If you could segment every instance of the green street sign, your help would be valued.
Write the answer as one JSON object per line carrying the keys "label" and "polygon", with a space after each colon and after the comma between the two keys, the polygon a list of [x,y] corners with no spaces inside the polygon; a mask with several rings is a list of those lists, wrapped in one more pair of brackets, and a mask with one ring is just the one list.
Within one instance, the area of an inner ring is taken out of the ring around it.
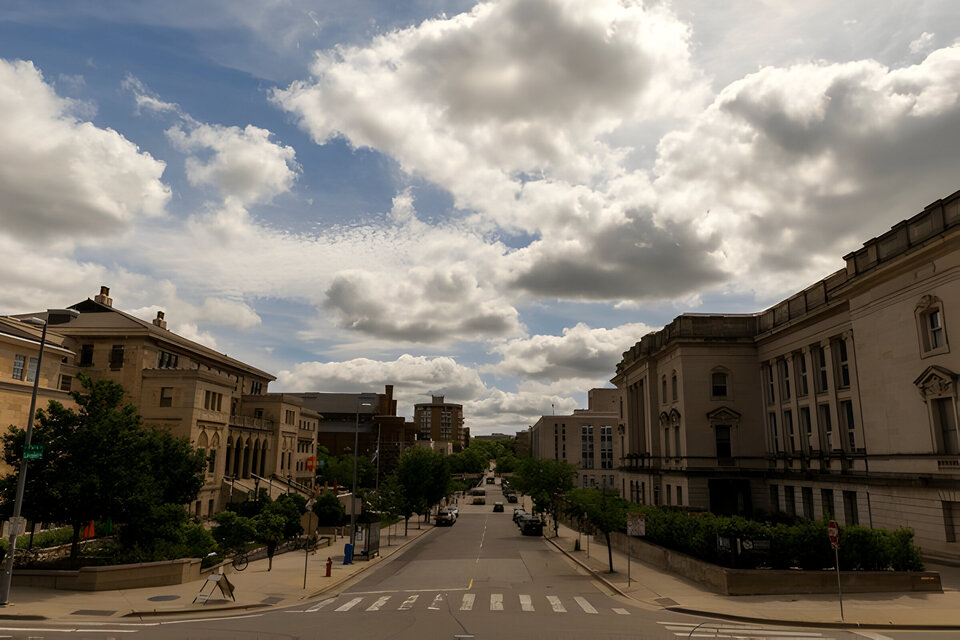
{"label": "green street sign", "polygon": [[42,458],[43,450],[43,444],[32,444],[24,447],[23,460],[37,460]]}

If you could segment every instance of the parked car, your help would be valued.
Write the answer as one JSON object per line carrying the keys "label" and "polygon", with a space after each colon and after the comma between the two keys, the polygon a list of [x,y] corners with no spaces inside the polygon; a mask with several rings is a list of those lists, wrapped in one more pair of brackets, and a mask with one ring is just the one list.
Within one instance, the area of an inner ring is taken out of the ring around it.
{"label": "parked car", "polygon": [[457,521],[457,515],[449,510],[449,508],[445,508],[438,512],[438,513],[435,517],[435,524],[438,526],[451,526]]}
{"label": "parked car", "polygon": [[486,484],[491,485],[495,484],[495,478],[491,476],[488,476],[486,479]]}
{"label": "parked car", "polygon": [[504,512],[504,507],[502,502],[498,501],[494,503],[493,510],[495,512]]}
{"label": "parked car", "polygon": [[459,510],[457,506],[449,506],[445,508],[457,517],[459,516]]}
{"label": "parked car", "polygon": [[486,503],[485,498],[483,497],[477,496],[472,499],[472,504],[477,505],[485,505]]}
{"label": "parked car", "polygon": [[537,517],[526,513],[520,520],[520,530],[523,535],[538,536],[542,536],[543,532],[543,522]]}
{"label": "parked car", "polygon": [[507,501],[510,503],[518,503],[518,499],[516,494],[515,493],[511,493],[506,496]]}
{"label": "parked car", "polygon": [[522,516],[527,515],[523,508],[515,508],[513,512],[513,520],[519,527],[519,521]]}

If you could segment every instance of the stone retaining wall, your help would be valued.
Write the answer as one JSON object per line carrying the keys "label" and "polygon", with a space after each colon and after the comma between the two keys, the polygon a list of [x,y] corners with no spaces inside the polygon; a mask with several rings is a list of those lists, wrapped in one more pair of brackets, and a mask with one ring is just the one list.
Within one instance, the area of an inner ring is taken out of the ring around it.
{"label": "stone retaining wall", "polygon": [[28,586],[68,590],[95,591],[175,585],[200,579],[201,559],[179,559],[177,560],[121,565],[90,567],[83,567],[77,570],[41,570],[15,569],[12,583],[16,586]]}
{"label": "stone retaining wall", "polygon": [[[670,571],[688,579],[707,586],[723,595],[770,595],[835,593],[837,589],[836,571],[770,570],[760,569],[756,570],[734,569],[718,566],[622,533],[611,533],[611,543],[614,549],[626,554],[628,546],[631,557],[654,567]],[[923,591],[943,592],[938,572],[844,571],[840,573],[842,589],[846,593],[900,592]],[[603,544],[603,536],[594,536],[597,542]]]}

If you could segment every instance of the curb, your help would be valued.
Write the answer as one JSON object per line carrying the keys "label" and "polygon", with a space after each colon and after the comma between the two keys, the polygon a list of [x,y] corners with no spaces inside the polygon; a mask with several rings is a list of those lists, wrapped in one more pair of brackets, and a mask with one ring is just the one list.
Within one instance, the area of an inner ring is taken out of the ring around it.
{"label": "curb", "polygon": [[[960,625],[859,623],[833,622],[820,622],[804,620],[793,620],[755,617],[701,610],[679,606],[667,606],[662,609],[681,614],[698,616],[738,622],[755,623],[812,628],[847,629],[872,629],[930,631],[949,631],[960,630]],[[545,537],[547,541],[573,561],[607,586],[622,596],[643,604],[647,603],[637,600],[607,579],[601,574],[571,554],[553,539]]]}
{"label": "curb", "polygon": [[205,612],[242,611],[270,607],[271,605],[260,603],[254,603],[250,604],[245,604],[229,605],[206,608],[187,608],[181,609],[132,611],[117,617],[125,618],[134,617],[153,617],[172,616]]}
{"label": "curb", "polygon": [[604,577],[594,569],[590,567],[571,554],[551,538],[544,536],[546,540],[567,557],[576,563],[591,574],[595,578],[599,580],[622,597],[633,599],[630,595],[626,593],[616,585]]}

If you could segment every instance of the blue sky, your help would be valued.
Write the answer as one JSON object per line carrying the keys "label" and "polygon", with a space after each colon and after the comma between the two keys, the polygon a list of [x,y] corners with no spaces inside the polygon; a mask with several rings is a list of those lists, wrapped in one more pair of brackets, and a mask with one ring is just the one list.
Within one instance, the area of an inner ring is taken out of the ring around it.
{"label": "blue sky", "polygon": [[350,2],[285,0],[7,2],[0,6],[0,226],[0,314],[71,304],[108,285],[118,307],[149,319],[164,309],[171,329],[278,375],[273,391],[376,391],[394,383],[404,414],[433,392],[462,403],[474,434],[523,429],[554,406],[559,414],[584,405],[587,389],[607,383],[623,350],[682,312],[757,312],[842,266],[841,256],[960,186],[955,167],[960,146],[960,18],[950,2],[811,1],[801,5],[741,0],[728,3],[553,0]]}

